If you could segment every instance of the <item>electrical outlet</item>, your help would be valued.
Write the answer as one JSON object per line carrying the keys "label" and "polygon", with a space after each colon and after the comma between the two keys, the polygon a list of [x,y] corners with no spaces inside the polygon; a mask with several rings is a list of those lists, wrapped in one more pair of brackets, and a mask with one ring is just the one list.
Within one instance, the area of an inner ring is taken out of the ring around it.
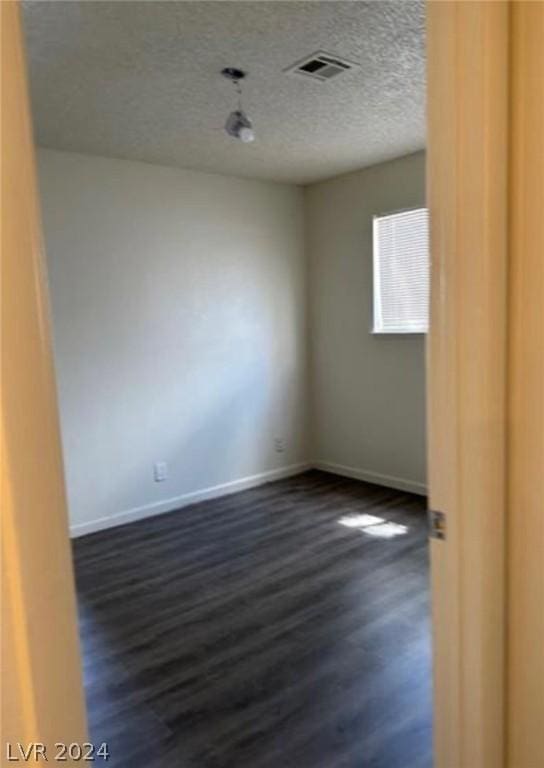
{"label": "electrical outlet", "polygon": [[276,437],[274,440],[274,447],[276,452],[281,453],[285,451],[285,442],[283,438]]}
{"label": "electrical outlet", "polygon": [[161,461],[154,464],[154,478],[155,482],[161,482],[166,480],[168,476],[168,466],[166,462]]}

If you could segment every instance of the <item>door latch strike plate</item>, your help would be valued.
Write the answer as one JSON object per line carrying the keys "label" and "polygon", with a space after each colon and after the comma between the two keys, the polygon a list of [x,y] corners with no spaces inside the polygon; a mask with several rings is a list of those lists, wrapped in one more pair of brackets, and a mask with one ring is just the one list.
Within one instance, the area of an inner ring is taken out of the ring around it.
{"label": "door latch strike plate", "polygon": [[429,528],[429,537],[434,539],[445,540],[446,538],[446,515],[444,512],[436,510],[428,510]]}

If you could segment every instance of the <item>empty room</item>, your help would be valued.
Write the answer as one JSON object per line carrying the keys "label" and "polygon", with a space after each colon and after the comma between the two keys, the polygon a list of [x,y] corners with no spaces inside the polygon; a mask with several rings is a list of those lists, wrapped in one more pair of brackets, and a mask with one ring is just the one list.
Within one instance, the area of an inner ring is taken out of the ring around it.
{"label": "empty room", "polygon": [[54,358],[89,735],[95,759],[116,766],[220,768],[430,768],[432,761],[431,645],[426,497],[425,343],[428,325],[429,259],[425,180],[426,114],[425,4],[407,2],[25,2],[23,17],[51,317]]}

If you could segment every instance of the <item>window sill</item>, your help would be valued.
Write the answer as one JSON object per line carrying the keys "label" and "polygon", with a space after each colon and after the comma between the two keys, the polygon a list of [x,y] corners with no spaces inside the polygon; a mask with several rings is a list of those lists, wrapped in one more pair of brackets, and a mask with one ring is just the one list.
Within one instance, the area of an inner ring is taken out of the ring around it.
{"label": "window sill", "polygon": [[382,336],[388,337],[393,336],[410,337],[414,337],[427,336],[429,331],[384,331],[372,329],[369,331],[370,335],[379,337]]}

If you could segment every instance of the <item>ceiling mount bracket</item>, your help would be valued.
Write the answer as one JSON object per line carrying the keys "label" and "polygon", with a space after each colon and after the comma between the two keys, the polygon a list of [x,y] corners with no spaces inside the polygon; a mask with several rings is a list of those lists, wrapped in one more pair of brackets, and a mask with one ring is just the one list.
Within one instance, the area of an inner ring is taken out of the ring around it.
{"label": "ceiling mount bracket", "polygon": [[246,77],[246,73],[241,69],[230,67],[222,69],[221,73],[224,77],[234,82],[238,82]]}

